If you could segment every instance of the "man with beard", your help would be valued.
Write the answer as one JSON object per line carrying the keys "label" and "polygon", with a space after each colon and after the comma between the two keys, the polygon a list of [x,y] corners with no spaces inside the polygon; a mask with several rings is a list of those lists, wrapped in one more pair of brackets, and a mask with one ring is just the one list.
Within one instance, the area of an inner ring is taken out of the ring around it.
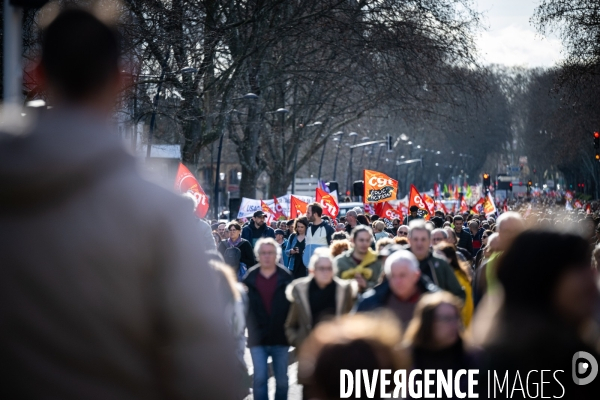
{"label": "man with beard", "polygon": [[259,210],[253,214],[253,218],[247,226],[243,228],[242,233],[242,238],[247,240],[251,243],[253,248],[258,240],[258,239],[267,237],[275,239],[275,233],[273,229],[265,224],[266,215],[263,211]]}
{"label": "man with beard", "polygon": [[305,265],[308,265],[311,257],[316,248],[325,246],[329,246],[332,240],[332,236],[336,231],[326,222],[321,219],[323,211],[321,204],[315,202],[308,205],[307,210],[307,218],[309,221],[309,225],[306,234],[306,246],[303,255],[303,261]]}

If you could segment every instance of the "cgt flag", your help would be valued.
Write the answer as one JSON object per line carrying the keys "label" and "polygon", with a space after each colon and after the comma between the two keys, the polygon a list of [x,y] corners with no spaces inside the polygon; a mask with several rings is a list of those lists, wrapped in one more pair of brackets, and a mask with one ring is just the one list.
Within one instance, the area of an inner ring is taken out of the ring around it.
{"label": "cgt flag", "polygon": [[200,218],[204,218],[208,212],[209,206],[208,198],[197,180],[187,167],[180,162],[175,181],[175,191],[182,194],[185,193],[190,193],[197,199],[198,203],[195,213]]}
{"label": "cgt flag", "polygon": [[409,194],[409,202],[408,207],[416,206],[419,208],[418,215],[426,220],[430,220],[430,215],[427,207],[422,197],[416,188],[413,184],[411,184]]}
{"label": "cgt flag", "polygon": [[485,199],[484,203],[483,204],[483,209],[486,216],[488,216],[492,214],[496,214],[497,210],[493,199],[490,193],[488,193],[488,195]]}
{"label": "cgt flag", "polygon": [[287,217],[284,212],[283,208],[275,196],[274,197],[274,204],[275,219],[278,220],[283,220],[287,219]]}
{"label": "cgt flag", "polygon": [[377,203],[396,199],[398,187],[398,183],[397,181],[382,173],[376,171],[364,170],[364,194],[363,203]]}
{"label": "cgt flag", "polygon": [[400,217],[397,210],[392,207],[388,202],[383,202],[381,203],[377,203],[375,206],[375,213],[382,218],[391,221],[394,219],[398,218],[399,219]]}
{"label": "cgt flag", "polygon": [[306,214],[307,210],[308,203],[301,200],[292,194],[290,197],[290,218],[293,219],[297,218]]}
{"label": "cgt flag", "polygon": [[484,209],[484,204],[486,200],[485,198],[480,198],[473,206],[471,209],[471,213],[478,214]]}
{"label": "cgt flag", "polygon": [[317,186],[316,190],[315,201],[319,203],[323,206],[323,213],[333,218],[337,218],[339,211],[339,207],[336,202],[334,197]]}
{"label": "cgt flag", "polygon": [[423,194],[422,197],[427,207],[427,209],[430,215],[433,215],[435,210],[435,202],[429,195],[425,194]]}

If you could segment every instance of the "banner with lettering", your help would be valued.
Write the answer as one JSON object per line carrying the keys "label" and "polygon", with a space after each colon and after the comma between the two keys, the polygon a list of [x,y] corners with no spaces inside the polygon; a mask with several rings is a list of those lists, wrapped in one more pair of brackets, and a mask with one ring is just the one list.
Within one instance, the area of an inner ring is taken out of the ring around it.
{"label": "banner with lettering", "polygon": [[396,199],[397,195],[398,185],[397,181],[382,173],[376,171],[364,170],[364,194],[363,203],[377,203]]}
{"label": "banner with lettering", "polygon": [[[261,204],[259,199],[252,199],[243,197],[241,202],[240,207],[237,218],[251,218],[255,211],[262,209]],[[290,215],[290,206],[291,196],[292,195],[288,194],[277,198],[277,200],[283,210],[283,215]],[[309,196],[298,196],[294,195],[295,197],[303,202],[308,203],[314,201],[314,198]],[[273,199],[266,199],[262,201],[264,201],[267,205],[273,209],[275,209]]]}
{"label": "banner with lettering", "polygon": [[383,202],[381,203],[377,203],[375,206],[375,212],[380,218],[392,221],[393,219],[400,218],[398,211],[391,206],[388,202]]}
{"label": "banner with lettering", "polygon": [[418,211],[418,215],[424,219],[429,220],[430,216],[427,206],[424,201],[421,195],[414,185],[411,183],[409,194],[409,205],[408,203],[409,209],[413,206],[417,206],[419,210]]}

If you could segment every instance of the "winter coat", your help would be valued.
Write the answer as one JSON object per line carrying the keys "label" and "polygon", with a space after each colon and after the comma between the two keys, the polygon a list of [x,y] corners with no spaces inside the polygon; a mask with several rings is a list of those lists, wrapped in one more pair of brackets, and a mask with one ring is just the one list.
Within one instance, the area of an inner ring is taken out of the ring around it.
{"label": "winter coat", "polygon": [[205,247],[192,211],[184,199],[145,180],[138,173],[135,160],[123,146],[122,139],[109,130],[104,118],[84,109],[58,107],[48,110],[25,109],[26,117],[15,111],[15,121],[2,120],[0,131],[0,365],[3,375],[0,398],[35,398],[86,399],[234,398],[230,382],[236,379],[233,339],[226,325],[223,303],[217,289],[215,272],[206,264]]}
{"label": "winter coat", "polygon": [[[310,276],[294,280],[286,289],[286,295],[291,304],[285,325],[285,332],[290,344],[296,347],[300,347],[301,343],[305,340],[313,328],[312,323],[311,307],[309,301],[309,286],[314,277]],[[347,314],[352,309],[357,292],[357,286],[355,281],[349,281],[333,277],[336,287],[336,316]]]}
{"label": "winter coat", "polygon": [[463,300],[465,300],[465,291],[457,279],[451,266],[445,261],[436,257],[430,251],[429,256],[419,262],[422,274],[427,276],[436,286],[453,294]]}
{"label": "winter coat", "polygon": [[[242,239],[240,243],[236,246],[240,251],[241,255],[240,258],[240,262],[245,264],[247,268],[250,268],[256,264],[256,260],[255,257],[254,252],[250,243],[246,240]],[[229,246],[227,240],[222,240],[219,244],[218,249],[221,255],[225,256],[225,252]]]}
{"label": "winter coat", "polygon": [[472,259],[473,249],[473,240],[472,235],[468,232],[468,228],[463,228],[460,233],[461,234],[456,234],[457,238],[457,247],[460,247],[466,249],[471,256]]}
{"label": "winter coat", "polygon": [[260,237],[258,238],[265,238],[269,237],[275,239],[275,233],[273,229],[265,224],[262,225],[257,229],[252,219],[242,230],[242,235],[241,233],[242,238],[250,242],[250,243],[254,249],[255,243],[253,237],[255,236],[254,233]]}
{"label": "winter coat", "polygon": [[277,264],[277,287],[273,299],[271,307],[271,315],[268,314],[256,285],[256,279],[260,269],[260,264],[256,264],[253,268],[249,269],[243,281],[248,289],[248,296],[249,306],[247,319],[248,335],[248,347],[261,346],[271,346],[280,345],[287,346],[288,342],[285,333],[284,325],[289,311],[290,303],[286,296],[285,290],[287,286],[292,280],[292,276],[286,268]]}
{"label": "winter coat", "polygon": [[335,232],[334,228],[330,226],[327,222],[323,221],[314,233],[314,235],[312,231],[313,224],[311,222],[306,230],[306,236],[305,249],[302,258],[304,265],[308,267],[311,258],[314,250],[320,247],[326,247],[330,245],[331,237]]}
{"label": "winter coat", "polygon": [[380,260],[376,257],[370,256],[375,252],[369,252],[363,261],[358,265],[352,256],[354,250],[351,249],[337,256],[334,260],[337,266],[338,272],[338,277],[342,278],[342,275],[349,270],[358,268],[367,268],[373,271],[370,277],[365,277],[367,284],[367,288],[372,288],[378,283],[383,269]]}

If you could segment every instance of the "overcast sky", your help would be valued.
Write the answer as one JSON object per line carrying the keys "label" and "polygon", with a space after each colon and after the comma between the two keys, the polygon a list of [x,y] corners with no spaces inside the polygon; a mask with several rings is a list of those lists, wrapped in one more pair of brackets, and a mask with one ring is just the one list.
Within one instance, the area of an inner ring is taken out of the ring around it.
{"label": "overcast sky", "polygon": [[481,57],[484,63],[493,63],[509,65],[517,65],[531,67],[550,67],[562,58],[561,52],[562,46],[560,41],[556,36],[542,37],[528,21],[531,17],[538,2],[537,0],[474,0],[479,11],[485,14],[483,25],[488,29],[478,35],[477,41]]}

